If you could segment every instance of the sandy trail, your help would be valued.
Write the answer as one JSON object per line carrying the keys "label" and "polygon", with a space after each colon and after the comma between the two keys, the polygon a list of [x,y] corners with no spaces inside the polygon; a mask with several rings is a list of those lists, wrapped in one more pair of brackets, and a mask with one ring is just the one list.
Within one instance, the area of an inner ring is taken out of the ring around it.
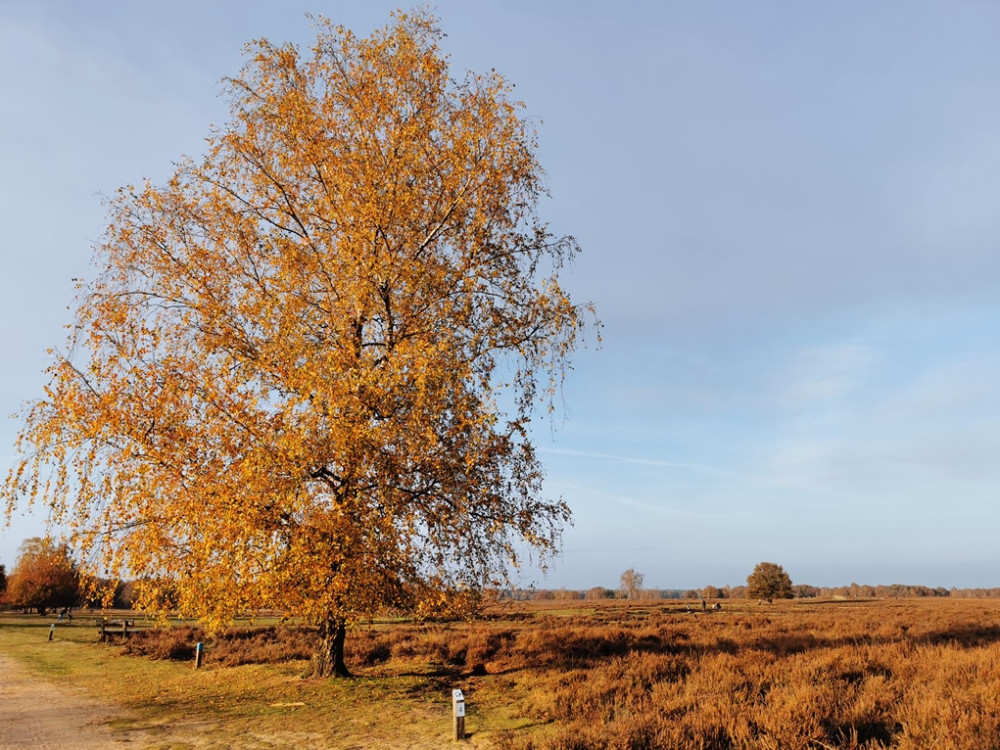
{"label": "sandy trail", "polygon": [[[225,738],[216,736],[212,726],[202,721],[188,719],[167,724],[140,722],[136,714],[112,702],[91,697],[78,688],[36,675],[13,659],[0,652],[0,750],[116,750],[152,747],[183,747],[192,750],[220,750],[233,746]],[[354,750],[423,750],[440,747],[441,743],[418,739],[387,742],[375,737],[337,738],[296,731],[293,724],[279,734],[262,732],[250,725],[241,736],[241,747],[256,750],[276,750],[280,748],[304,748]],[[108,724],[119,719],[128,729],[120,725],[113,732]],[[482,747],[473,738],[466,747]]]}
{"label": "sandy trail", "polygon": [[7,750],[31,749],[36,750],[92,750],[134,747],[132,743],[114,738],[106,725],[108,721],[128,715],[124,710],[111,704],[90,698],[69,686],[64,686],[32,675],[16,661],[0,653],[0,748]]}

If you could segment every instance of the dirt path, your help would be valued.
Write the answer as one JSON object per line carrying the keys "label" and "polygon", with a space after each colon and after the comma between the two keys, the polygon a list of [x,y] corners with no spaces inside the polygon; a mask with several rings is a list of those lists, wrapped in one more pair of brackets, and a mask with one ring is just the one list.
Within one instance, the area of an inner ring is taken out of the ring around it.
{"label": "dirt path", "polygon": [[[186,718],[168,723],[144,721],[128,709],[108,701],[92,698],[77,688],[35,675],[15,660],[0,652],[0,750],[135,750],[139,748],[184,748],[188,750],[227,750],[232,747],[232,732],[216,735],[215,727],[204,720]],[[241,736],[241,747],[256,750],[280,750],[286,748],[349,748],[353,750],[393,749],[398,750],[424,750],[439,747],[440,743],[429,743],[418,740],[397,742],[390,745],[372,737],[361,737],[345,742],[338,738],[297,731],[293,724],[278,734],[259,731],[250,724]],[[120,722],[114,732],[110,727],[111,722]],[[469,747],[480,747],[476,742],[470,742]]]}
{"label": "dirt path", "polygon": [[133,743],[115,739],[106,725],[110,721],[127,715],[124,710],[111,704],[92,699],[69,687],[36,677],[15,661],[0,653],[0,748],[7,750],[31,749],[36,750],[97,750],[136,747]]}

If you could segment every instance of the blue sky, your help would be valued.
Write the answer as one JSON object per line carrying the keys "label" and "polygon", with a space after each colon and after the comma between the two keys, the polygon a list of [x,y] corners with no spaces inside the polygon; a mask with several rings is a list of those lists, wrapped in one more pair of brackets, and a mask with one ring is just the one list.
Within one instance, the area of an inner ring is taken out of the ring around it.
{"label": "blue sky", "polygon": [[[496,69],[516,85],[527,115],[540,121],[540,156],[552,195],[541,208],[555,232],[575,234],[584,250],[567,284],[579,300],[593,300],[605,325],[603,346],[579,353],[554,424],[540,423],[537,438],[551,494],[562,494],[576,512],[560,558],[546,576],[527,569],[523,581],[549,587],[614,586],[625,568],[641,570],[649,587],[741,584],[758,560],[782,563],[794,581],[824,585],[901,582],[963,587],[1000,585],[1000,297],[1000,5],[994,3],[586,2],[454,2],[436,4],[455,71]],[[8,0],[0,4],[0,140],[2,236],[0,413],[42,394],[46,348],[63,344],[75,277],[89,277],[91,246],[105,226],[101,195],[146,177],[161,182],[181,155],[198,155],[211,124],[224,125],[227,110],[217,82],[240,68],[242,43],[261,36],[308,45],[315,34],[304,13],[321,14],[363,33],[385,23],[394,4],[377,2],[209,2],[133,3]],[[18,514],[0,538],[0,562],[12,565],[21,539],[40,532],[39,517]],[[0,421],[0,465],[11,464],[17,420]]]}

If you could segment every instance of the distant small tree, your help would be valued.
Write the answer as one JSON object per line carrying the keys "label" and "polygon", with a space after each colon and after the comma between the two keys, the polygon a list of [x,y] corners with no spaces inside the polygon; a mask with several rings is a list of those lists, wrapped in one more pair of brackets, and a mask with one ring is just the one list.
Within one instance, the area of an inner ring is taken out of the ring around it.
{"label": "distant small tree", "polygon": [[797,584],[792,587],[793,593],[795,598],[814,598],[818,595],[820,590],[816,587],[808,584]]}
{"label": "distant small tree", "polygon": [[770,562],[762,562],[757,564],[750,576],[748,575],[746,597],[752,599],[764,599],[771,601],[776,598],[794,598],[791,579],[781,566]]}
{"label": "distant small tree", "polygon": [[723,597],[722,591],[717,587],[712,585],[708,585],[701,590],[701,598],[706,599],[717,599]]}
{"label": "distant small tree", "polygon": [[620,593],[623,598],[631,600],[637,598],[642,588],[644,578],[643,574],[637,572],[631,568],[622,573],[620,581]]}
{"label": "distant small tree", "polygon": [[588,600],[593,600],[610,599],[614,597],[614,591],[607,588],[598,586],[590,589],[586,592],[585,598]]}
{"label": "distant small tree", "polygon": [[36,609],[41,616],[51,608],[77,605],[80,595],[80,574],[67,546],[54,544],[51,540],[35,537],[25,540],[19,550],[19,557],[9,580],[9,599],[11,603],[27,610]]}
{"label": "distant small tree", "polygon": [[562,601],[582,599],[582,594],[578,591],[562,588],[554,591],[554,599]]}

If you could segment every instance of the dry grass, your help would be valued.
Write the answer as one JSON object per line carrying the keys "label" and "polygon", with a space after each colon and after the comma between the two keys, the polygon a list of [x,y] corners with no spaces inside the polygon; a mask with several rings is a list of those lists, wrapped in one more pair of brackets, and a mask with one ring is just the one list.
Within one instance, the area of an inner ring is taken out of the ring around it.
{"label": "dry grass", "polygon": [[[648,748],[719,750],[875,750],[879,748],[962,750],[1000,748],[1000,601],[924,599],[920,600],[795,602],[765,605],[731,602],[720,612],[686,614],[683,604],[605,602],[513,604],[494,608],[486,620],[472,623],[380,623],[353,632],[348,643],[348,664],[361,679],[350,681],[311,681],[298,678],[312,644],[309,630],[285,627],[242,628],[207,644],[206,669],[196,675],[187,664],[156,671],[161,690],[122,694],[129,706],[188,712],[226,727],[250,719],[279,733],[292,703],[297,731],[309,733],[311,746],[402,747],[434,747],[447,740],[450,688],[461,687],[468,696],[473,746],[517,750],[641,750]],[[161,658],[189,658],[199,631],[180,627],[134,638],[124,649]],[[121,670],[150,661],[117,657]],[[123,645],[86,647],[117,655]],[[375,727],[362,719],[375,713],[387,720]]]}
{"label": "dry grass", "polygon": [[526,668],[531,678],[517,678],[523,713],[549,725],[546,731],[507,733],[498,744],[510,750],[697,748],[705,750],[797,750],[875,748],[962,750],[1000,747],[1000,607],[996,602],[928,601],[805,604],[797,603],[764,608],[753,605],[706,614],[675,614],[669,609],[611,607],[593,621],[556,622],[530,629],[518,641],[520,662],[548,661],[545,667]]}
{"label": "dry grass", "polygon": [[147,629],[136,632],[123,641],[122,654],[158,660],[192,661],[197,642],[208,642],[203,664],[233,667],[250,664],[278,664],[308,659],[314,649],[316,637],[312,630],[299,627],[284,627],[274,626],[233,628],[210,641],[201,628],[190,626]]}

